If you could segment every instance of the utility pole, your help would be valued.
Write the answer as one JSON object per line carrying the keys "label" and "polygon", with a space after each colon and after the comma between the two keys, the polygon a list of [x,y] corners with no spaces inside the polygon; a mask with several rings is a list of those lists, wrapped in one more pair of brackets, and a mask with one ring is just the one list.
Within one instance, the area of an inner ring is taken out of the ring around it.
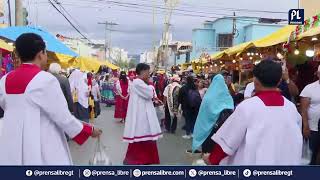
{"label": "utility pole", "polygon": [[152,4],[153,8],[152,6],[153,16],[153,37],[152,42],[153,58],[153,62],[156,68],[157,68],[157,67],[159,63],[157,58],[156,43],[156,25],[155,23],[156,19],[155,15],[156,11],[156,0],[152,0]]}
{"label": "utility pole", "polygon": [[15,25],[18,26],[23,26],[23,12],[22,1],[20,0],[15,0]]}
{"label": "utility pole", "polygon": [[[232,29],[233,37],[233,42],[234,42],[236,37],[238,37],[238,32],[236,22],[236,14],[234,11],[233,16],[233,31]],[[239,84],[241,84],[242,78],[241,66],[239,69]]]}
{"label": "utility pole", "polygon": [[[112,26],[117,25],[119,24],[112,22],[105,21],[107,22],[101,22],[97,24],[105,25],[105,37],[104,52],[104,58],[106,61],[107,57],[106,58],[107,54],[106,56],[107,52],[107,49],[109,49],[109,57],[108,57],[110,61],[111,53],[110,55],[111,47],[111,38]],[[108,38],[107,34],[109,30],[109,41],[108,43]]]}
{"label": "utility pole", "polygon": [[11,5],[10,0],[7,1],[8,5],[8,12],[9,12],[8,16],[8,20],[9,26],[12,26],[11,11]]}
{"label": "utility pole", "polygon": [[166,68],[167,69],[169,57],[168,51],[169,41],[169,34],[170,22],[173,12],[175,8],[178,4],[180,0],[164,0],[166,9],[165,21],[164,26],[164,31],[163,36],[162,47],[164,47],[164,58],[162,61],[162,66],[163,64]]}
{"label": "utility pole", "polygon": [[234,11],[233,16],[233,27],[232,31],[233,37],[233,43],[236,37],[237,32],[236,19],[236,14]]}

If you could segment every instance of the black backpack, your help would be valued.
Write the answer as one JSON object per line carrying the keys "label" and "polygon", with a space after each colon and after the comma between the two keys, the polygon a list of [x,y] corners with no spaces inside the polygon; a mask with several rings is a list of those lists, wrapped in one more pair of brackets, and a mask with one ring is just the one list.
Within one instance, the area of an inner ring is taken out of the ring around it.
{"label": "black backpack", "polygon": [[198,90],[197,90],[192,89],[188,90],[187,96],[189,108],[190,106],[192,109],[196,109],[200,108],[200,107],[202,100],[201,96]]}
{"label": "black backpack", "polygon": [[215,124],[212,131],[214,135],[217,132],[224,123],[229,117],[233,112],[233,110],[231,109],[224,109],[220,114],[218,119]]}

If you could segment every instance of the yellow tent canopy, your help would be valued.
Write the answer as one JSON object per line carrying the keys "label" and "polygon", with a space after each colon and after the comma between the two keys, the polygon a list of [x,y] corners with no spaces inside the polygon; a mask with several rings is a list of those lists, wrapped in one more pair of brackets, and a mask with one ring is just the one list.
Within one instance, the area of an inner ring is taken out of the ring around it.
{"label": "yellow tent canopy", "polygon": [[230,56],[236,54],[238,55],[247,49],[253,46],[254,44],[251,42],[247,42],[240,44],[227,49],[228,50],[223,51],[226,52],[224,53]]}
{"label": "yellow tent canopy", "polygon": [[49,64],[55,62],[61,65],[61,67],[65,69],[66,68],[72,67],[79,68],[84,71],[92,71],[96,72],[99,70],[100,66],[104,65],[112,69],[113,70],[119,69],[119,67],[107,61],[99,61],[98,59],[89,57],[74,57],[62,54],[55,53],[51,52],[48,52],[48,60]]}
{"label": "yellow tent canopy", "polygon": [[165,74],[166,73],[165,69],[160,69],[156,72],[159,74]]}
{"label": "yellow tent canopy", "polygon": [[14,48],[13,45],[10,45],[6,42],[4,40],[0,39],[0,48],[6,50],[10,52],[12,52]]}
{"label": "yellow tent canopy", "polygon": [[252,47],[260,48],[273,46],[284,42],[287,42],[289,38],[291,33],[295,28],[297,26],[292,26],[288,25],[271,34],[264,37],[260,39],[253,41],[243,43],[232,47],[227,49],[223,51],[210,56],[215,60],[222,58],[225,54],[230,56],[234,55],[238,56],[246,50]]}
{"label": "yellow tent canopy", "polygon": [[108,61],[102,61],[102,63],[113,70],[115,70],[119,69],[119,67],[113,64]]}
{"label": "yellow tent canopy", "polygon": [[61,54],[50,52],[48,52],[48,62],[49,64],[54,62],[60,64],[62,68],[66,69],[67,68],[71,67],[74,63],[77,57],[68,56],[68,55]]}
{"label": "yellow tent canopy", "polygon": [[291,33],[297,27],[292,25],[288,25],[271,34],[263,38],[259,39],[255,41],[253,41],[254,46],[258,48],[261,47],[268,47],[272,46],[285,42],[287,42],[289,38]]}
{"label": "yellow tent canopy", "polygon": [[85,71],[92,71],[97,72],[99,69],[101,65],[105,65],[110,68],[113,69],[118,69],[120,68],[114,65],[109,62],[105,61],[106,62],[100,61],[97,59],[89,57],[78,57],[74,62],[72,65],[73,67],[80,68],[80,70]]}
{"label": "yellow tent canopy", "polygon": [[314,36],[320,34],[320,28],[319,27],[316,27],[312,28],[307,31],[303,33],[298,36],[298,40],[302,39],[303,38]]}
{"label": "yellow tent canopy", "polygon": [[221,51],[221,52],[216,53],[210,56],[212,60],[213,59],[214,60],[222,58],[225,54],[225,51]]}
{"label": "yellow tent canopy", "polygon": [[78,68],[82,71],[90,71],[90,72],[92,71],[97,72],[102,64],[102,63],[95,59],[87,57],[78,57],[72,66]]}

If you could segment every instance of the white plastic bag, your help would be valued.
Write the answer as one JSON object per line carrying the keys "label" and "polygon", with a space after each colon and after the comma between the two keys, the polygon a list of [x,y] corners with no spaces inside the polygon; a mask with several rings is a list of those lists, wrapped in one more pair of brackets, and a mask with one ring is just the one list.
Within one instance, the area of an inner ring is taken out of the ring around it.
{"label": "white plastic bag", "polygon": [[166,119],[165,118],[164,106],[162,105],[157,107],[156,106],[156,110],[157,116],[160,122],[162,119]]}
{"label": "white plastic bag", "polygon": [[107,155],[99,137],[97,140],[95,150],[93,157],[90,161],[89,164],[95,166],[111,166],[112,164],[111,160],[110,159]]}
{"label": "white plastic bag", "polygon": [[304,138],[303,147],[302,156],[302,160],[301,164],[304,165],[309,165],[312,157],[312,153],[310,149],[309,142],[309,140],[305,139]]}

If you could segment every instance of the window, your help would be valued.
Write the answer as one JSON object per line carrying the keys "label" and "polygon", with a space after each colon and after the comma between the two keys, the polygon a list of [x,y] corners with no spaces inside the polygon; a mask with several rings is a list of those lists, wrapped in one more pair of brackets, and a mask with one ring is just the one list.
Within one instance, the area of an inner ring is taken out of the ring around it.
{"label": "window", "polygon": [[219,34],[218,37],[218,47],[220,50],[221,51],[226,49],[230,47],[232,47],[233,43],[233,34]]}

